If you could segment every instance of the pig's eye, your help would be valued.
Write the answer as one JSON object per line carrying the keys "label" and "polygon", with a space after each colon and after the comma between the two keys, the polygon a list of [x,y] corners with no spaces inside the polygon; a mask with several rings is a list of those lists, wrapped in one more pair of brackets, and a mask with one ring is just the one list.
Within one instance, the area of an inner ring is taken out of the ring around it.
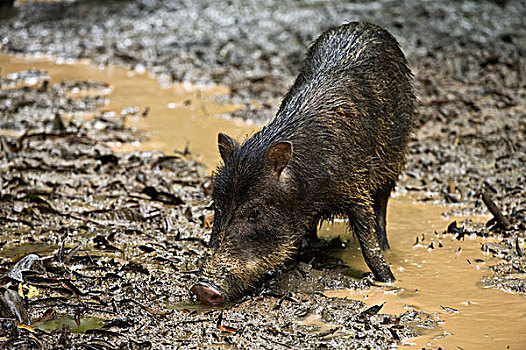
{"label": "pig's eye", "polygon": [[261,210],[258,208],[253,208],[249,215],[249,219],[250,221],[254,221],[260,218],[262,213],[261,214]]}

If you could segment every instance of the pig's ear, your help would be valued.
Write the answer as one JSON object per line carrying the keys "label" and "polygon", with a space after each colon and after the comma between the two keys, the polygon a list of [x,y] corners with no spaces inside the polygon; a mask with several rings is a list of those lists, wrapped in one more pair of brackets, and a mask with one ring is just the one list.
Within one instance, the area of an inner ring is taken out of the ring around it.
{"label": "pig's ear", "polygon": [[278,180],[283,170],[289,162],[292,156],[292,145],[289,141],[284,141],[273,144],[266,152],[266,156],[270,164],[270,170],[273,176]]}
{"label": "pig's ear", "polygon": [[231,156],[234,151],[239,147],[239,143],[235,140],[227,135],[223,133],[219,133],[218,136],[218,146],[220,154],[224,162],[228,162],[227,161]]}

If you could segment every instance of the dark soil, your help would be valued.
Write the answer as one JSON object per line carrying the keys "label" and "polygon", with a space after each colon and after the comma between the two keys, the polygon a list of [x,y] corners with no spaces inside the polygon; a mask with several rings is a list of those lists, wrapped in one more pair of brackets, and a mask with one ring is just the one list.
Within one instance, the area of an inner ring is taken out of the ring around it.
{"label": "dark soil", "polygon": [[[132,142],[145,136],[127,126],[125,120],[138,111],[117,115],[97,111],[105,102],[104,83],[70,81],[50,86],[45,72],[27,72],[0,80],[0,129],[23,130],[23,137],[0,136],[0,203],[1,251],[0,342],[7,348],[65,348],[126,349],[221,346],[283,348],[386,348],[420,332],[414,326],[425,328],[436,325],[427,315],[411,311],[401,316],[382,315],[358,301],[330,299],[316,293],[322,287],[368,288],[371,282],[367,276],[360,281],[345,277],[341,270],[307,260],[291,268],[260,292],[222,310],[204,310],[189,301],[187,289],[194,276],[208,239],[210,181],[201,166],[182,153],[171,157],[155,152],[116,154],[108,146],[115,142]],[[398,38],[416,76],[416,89],[421,101],[420,124],[398,191],[414,192],[420,200],[460,203],[454,213],[474,214],[488,211],[480,196],[486,192],[510,223],[492,221],[486,226],[466,221],[451,234],[495,235],[502,241],[481,247],[506,261],[494,267],[495,275],[483,281],[487,286],[526,295],[526,255],[520,248],[526,238],[526,24],[526,3],[522,1],[358,2],[285,2],[126,1],[122,0],[24,4],[0,20],[0,37],[3,52],[27,54],[46,53],[62,57],[90,58],[96,63],[146,67],[159,75],[161,81],[185,81],[224,84],[232,90],[229,99],[248,105],[247,110],[235,112],[235,116],[260,121],[269,119],[298,72],[307,47],[324,30],[350,20],[370,21],[384,26]],[[56,320],[66,314],[74,320],[73,325],[47,333],[15,327],[17,322]],[[18,292],[20,280],[40,290],[38,298],[21,299]],[[89,317],[100,317],[100,324],[84,334],[71,333]],[[320,318],[331,326],[327,329],[298,322],[308,317]],[[87,97],[66,98],[74,87],[95,91]],[[16,262],[32,252],[40,257],[17,266]],[[93,117],[75,117],[77,112],[92,113]],[[39,81],[29,88],[26,79]]]}

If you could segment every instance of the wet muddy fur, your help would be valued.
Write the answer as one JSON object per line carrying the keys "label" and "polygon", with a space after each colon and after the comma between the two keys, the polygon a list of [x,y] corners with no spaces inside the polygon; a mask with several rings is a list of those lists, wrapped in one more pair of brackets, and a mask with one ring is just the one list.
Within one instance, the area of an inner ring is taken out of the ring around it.
{"label": "wet muddy fur", "polygon": [[267,273],[294,255],[302,238],[323,220],[338,216],[348,216],[352,230],[358,237],[366,263],[378,281],[391,281],[395,279],[380,250],[389,248],[385,227],[386,206],[391,192],[405,163],[405,156],[415,117],[415,98],[412,85],[412,75],[397,42],[389,33],[378,26],[366,23],[351,23],[330,30],[321,35],[309,50],[303,68],[292,87],[285,97],[275,118],[264,128],[240,144],[226,135],[219,134],[219,149],[224,162],[215,175],[213,196],[215,208],[215,216],[211,242],[214,252],[204,265],[200,284],[213,286],[231,299],[239,296]]}

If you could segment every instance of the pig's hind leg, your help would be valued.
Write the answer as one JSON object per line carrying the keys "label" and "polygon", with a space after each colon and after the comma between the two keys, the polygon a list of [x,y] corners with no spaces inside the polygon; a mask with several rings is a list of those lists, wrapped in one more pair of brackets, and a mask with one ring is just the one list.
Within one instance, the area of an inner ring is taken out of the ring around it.
{"label": "pig's hind leg", "polygon": [[376,192],[373,196],[373,208],[375,217],[376,227],[376,233],[381,250],[386,250],[390,249],[387,237],[386,224],[386,214],[387,204],[390,197],[391,192],[394,186],[394,182],[389,182],[376,191]]}

